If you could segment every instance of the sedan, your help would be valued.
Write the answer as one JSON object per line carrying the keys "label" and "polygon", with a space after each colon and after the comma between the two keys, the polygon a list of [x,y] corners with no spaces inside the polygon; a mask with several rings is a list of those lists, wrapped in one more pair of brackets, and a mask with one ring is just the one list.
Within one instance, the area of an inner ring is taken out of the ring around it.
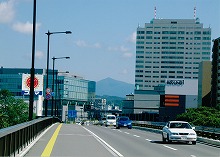
{"label": "sedan", "polygon": [[182,121],[170,121],[163,127],[162,132],[162,138],[163,142],[170,142],[174,141],[183,142],[192,142],[192,144],[196,145],[197,135],[195,131],[194,132],[195,127],[192,127],[188,122]]}
{"label": "sedan", "polygon": [[130,117],[123,116],[119,116],[121,117],[117,117],[116,124],[116,129],[120,129],[120,127],[127,127],[129,129],[133,128],[132,127],[132,121],[128,118]]}

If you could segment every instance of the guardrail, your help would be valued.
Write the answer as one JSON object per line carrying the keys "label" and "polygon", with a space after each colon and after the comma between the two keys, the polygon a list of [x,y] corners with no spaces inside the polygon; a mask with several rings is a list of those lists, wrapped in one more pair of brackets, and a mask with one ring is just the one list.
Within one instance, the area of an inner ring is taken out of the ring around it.
{"label": "guardrail", "polygon": [[[216,140],[220,140],[220,128],[207,127],[201,126],[197,126],[196,125],[195,130],[198,136],[211,139]],[[162,130],[162,129],[165,124],[164,122],[154,122],[138,121],[133,121],[133,125],[136,126],[144,127],[149,128],[155,129]]]}
{"label": "guardrail", "polygon": [[26,147],[42,132],[48,127],[54,123],[59,122],[61,122],[60,119],[59,119],[55,117],[48,117],[44,118],[40,118],[27,122],[23,123],[13,126],[6,128],[0,129],[0,156],[16,156],[16,154],[18,154]]}

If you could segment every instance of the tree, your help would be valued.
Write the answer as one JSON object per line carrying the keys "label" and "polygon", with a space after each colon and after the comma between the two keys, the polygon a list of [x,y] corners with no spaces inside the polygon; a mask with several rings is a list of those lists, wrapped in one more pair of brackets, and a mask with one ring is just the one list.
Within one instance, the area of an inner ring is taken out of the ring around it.
{"label": "tree", "polygon": [[177,116],[177,120],[182,120],[187,121],[195,125],[200,126],[218,127],[219,129],[220,125],[220,110],[218,110],[212,107],[200,107],[198,108],[191,108],[187,109],[187,112],[179,115]]}
{"label": "tree", "polygon": [[7,127],[21,123],[28,121],[28,104],[26,103],[21,99],[17,99],[7,90],[0,90],[0,129],[3,128]]}

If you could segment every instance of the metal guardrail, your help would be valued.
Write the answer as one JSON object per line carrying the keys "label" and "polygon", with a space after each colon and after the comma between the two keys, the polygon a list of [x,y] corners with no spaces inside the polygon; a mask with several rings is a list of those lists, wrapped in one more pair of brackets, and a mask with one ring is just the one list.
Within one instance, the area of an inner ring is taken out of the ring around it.
{"label": "metal guardrail", "polygon": [[[215,140],[220,140],[220,128],[207,127],[201,126],[197,126],[196,125],[195,130],[198,136],[207,138]],[[162,130],[162,129],[165,124],[164,122],[154,122],[138,121],[133,121],[133,125],[136,126],[144,127],[149,128],[155,129]]]}
{"label": "metal guardrail", "polygon": [[59,119],[55,117],[48,117],[44,118],[40,118],[27,122],[23,123],[13,126],[6,128],[0,129],[0,156],[16,156],[16,154],[18,154],[26,147],[42,132],[48,127],[54,123],[59,122],[61,122],[60,119]]}

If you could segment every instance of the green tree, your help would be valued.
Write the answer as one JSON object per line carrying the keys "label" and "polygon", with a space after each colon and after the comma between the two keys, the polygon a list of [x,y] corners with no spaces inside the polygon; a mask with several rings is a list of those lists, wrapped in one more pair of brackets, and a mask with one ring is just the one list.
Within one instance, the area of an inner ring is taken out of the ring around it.
{"label": "green tree", "polygon": [[12,94],[7,90],[0,90],[0,128],[4,128],[7,127],[21,123],[28,121],[28,104],[23,101],[22,99],[18,99],[14,98]]}
{"label": "green tree", "polygon": [[216,108],[208,107],[201,107],[197,108],[193,108],[187,109],[187,112],[179,115],[177,116],[177,120],[182,120],[187,121],[195,125],[200,126],[218,127],[219,129],[220,125],[220,110],[214,109]]}

